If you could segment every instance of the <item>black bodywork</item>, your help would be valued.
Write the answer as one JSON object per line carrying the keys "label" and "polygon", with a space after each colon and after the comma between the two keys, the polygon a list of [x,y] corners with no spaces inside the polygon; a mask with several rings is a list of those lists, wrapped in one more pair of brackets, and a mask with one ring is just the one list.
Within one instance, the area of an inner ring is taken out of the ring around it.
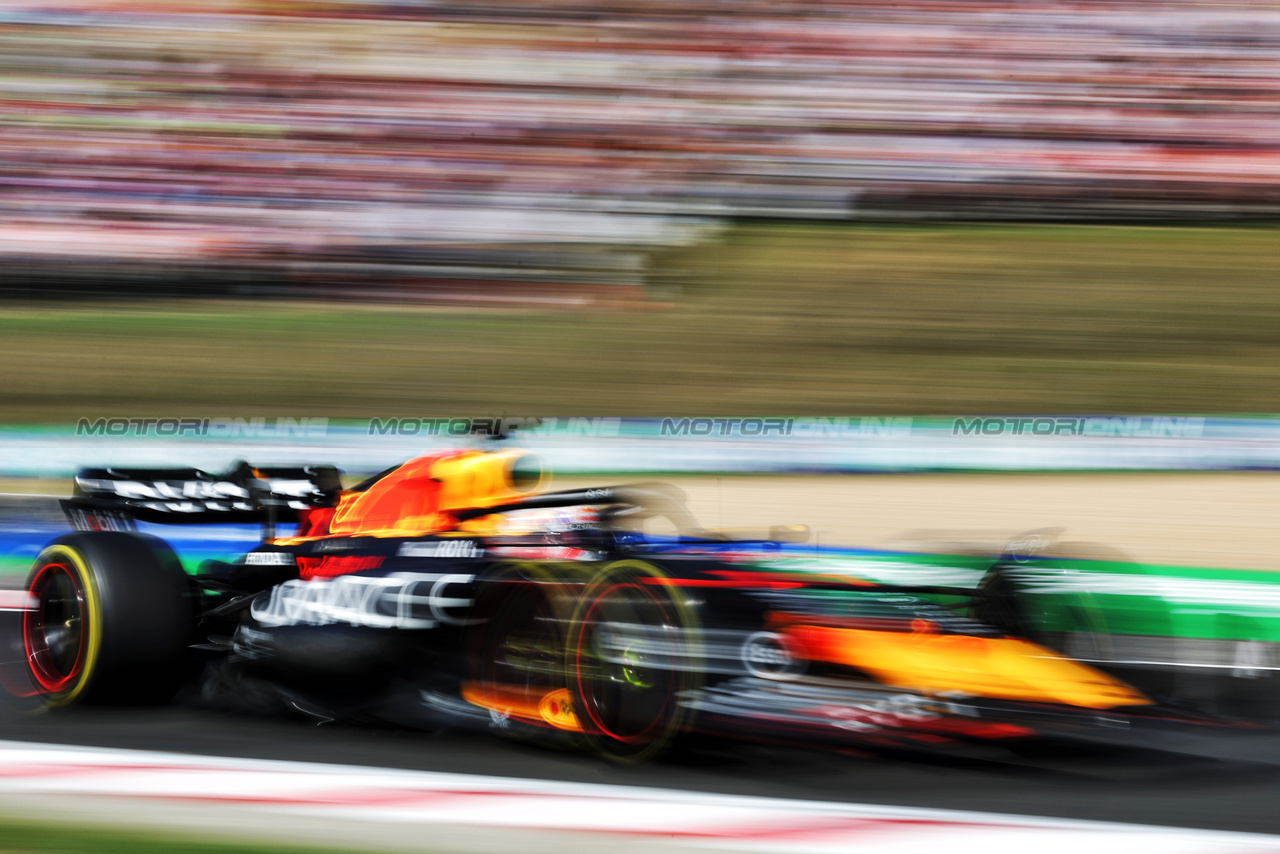
{"label": "black bodywork", "polygon": [[[481,535],[452,531],[433,535],[275,539],[277,526],[295,522],[310,509],[333,504],[339,478],[330,467],[238,467],[224,476],[183,471],[89,470],[80,475],[78,494],[65,502],[76,549],[106,549],[129,539],[169,562],[163,542],[130,531],[133,519],[204,521],[256,519],[264,524],[264,544],[232,563],[207,562],[166,599],[132,590],[128,595],[150,597],[134,614],[180,612],[187,630],[180,651],[152,668],[152,690],[101,691],[112,703],[164,697],[240,711],[430,728],[473,727],[555,744],[579,746],[625,761],[653,756],[681,737],[697,733],[823,745],[904,744],[931,746],[967,740],[1012,740],[1075,735],[1143,720],[1192,721],[1154,706],[1100,710],[1059,704],[928,693],[896,687],[839,664],[798,657],[776,630],[780,616],[905,633],[924,623],[933,632],[979,638],[1004,638],[1013,627],[1001,624],[1002,603],[985,590],[872,585],[841,578],[764,572],[752,560],[779,548],[777,541],[732,539],[697,527],[674,488],[653,484],[536,494],[506,505],[456,514],[460,523],[494,513],[592,507],[591,523],[565,519],[540,531]],[[642,522],[660,515],[676,533],[662,537],[642,533]],[[299,578],[307,566],[333,573],[331,577]],[[938,605],[938,595],[960,596],[960,607]]]}

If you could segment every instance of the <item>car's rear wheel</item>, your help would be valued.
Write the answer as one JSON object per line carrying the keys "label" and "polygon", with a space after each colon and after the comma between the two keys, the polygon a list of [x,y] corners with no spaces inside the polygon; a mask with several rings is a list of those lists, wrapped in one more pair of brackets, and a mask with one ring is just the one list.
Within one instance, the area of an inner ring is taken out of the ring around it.
{"label": "car's rear wheel", "polygon": [[40,552],[27,579],[28,607],[23,616],[21,632],[28,676],[46,705],[54,706],[88,702],[145,703],[169,700],[186,673],[187,651],[196,612],[194,587],[172,550],[158,538],[120,532],[80,532],[58,538]]}

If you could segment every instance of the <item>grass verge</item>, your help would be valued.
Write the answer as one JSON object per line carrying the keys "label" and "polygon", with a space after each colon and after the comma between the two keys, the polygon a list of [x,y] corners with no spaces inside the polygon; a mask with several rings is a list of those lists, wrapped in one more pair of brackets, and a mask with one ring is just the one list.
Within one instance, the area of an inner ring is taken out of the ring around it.
{"label": "grass verge", "polygon": [[356,854],[356,849],[220,840],[204,834],[197,836],[136,829],[20,820],[0,817],[0,852],[7,854],[148,854],[298,854]]}
{"label": "grass verge", "polygon": [[684,294],[674,308],[622,312],[511,312],[383,306],[198,301],[10,304],[0,317],[8,365],[0,385],[0,423],[50,423],[102,416],[324,416],[357,418],[424,415],[663,414],[1205,413],[1274,410],[1280,385],[1280,233],[1270,228],[1171,228],[1072,226],[873,227],[838,225],[755,224],[734,229],[715,242],[666,253],[656,259],[650,277],[655,287]]}

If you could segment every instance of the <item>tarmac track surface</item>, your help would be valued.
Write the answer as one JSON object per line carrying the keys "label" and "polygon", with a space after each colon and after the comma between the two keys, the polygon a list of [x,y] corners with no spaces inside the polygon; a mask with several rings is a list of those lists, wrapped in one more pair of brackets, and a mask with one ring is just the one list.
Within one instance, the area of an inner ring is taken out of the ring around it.
{"label": "tarmac track surface", "polygon": [[1139,747],[1064,748],[1039,755],[1022,755],[995,746],[976,745],[951,754],[901,753],[841,755],[770,746],[739,744],[687,749],[663,761],[639,766],[615,766],[589,756],[552,751],[471,732],[421,733],[398,730],[369,730],[296,721],[256,719],[171,706],[163,709],[74,709],[33,716],[6,708],[0,716],[0,739],[20,741],[170,751],[204,755],[319,762],[592,783],[634,785],[730,794],[956,809],[1212,829],[1280,833],[1280,734],[1269,732],[1162,736],[1163,743],[1179,752]]}

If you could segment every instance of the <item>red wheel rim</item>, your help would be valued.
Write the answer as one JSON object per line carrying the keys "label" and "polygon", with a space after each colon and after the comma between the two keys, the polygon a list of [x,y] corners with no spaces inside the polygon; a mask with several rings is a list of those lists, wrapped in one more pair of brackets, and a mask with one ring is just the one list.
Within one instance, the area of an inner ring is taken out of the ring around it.
{"label": "red wheel rim", "polygon": [[623,583],[611,586],[595,599],[584,616],[582,626],[579,631],[575,651],[575,679],[580,700],[589,718],[600,734],[620,743],[630,745],[643,744],[651,740],[664,723],[665,713],[671,701],[669,686],[661,708],[654,716],[652,722],[639,733],[627,735],[613,731],[601,718],[592,695],[583,681],[582,660],[589,627],[592,619],[607,597],[619,590],[637,591],[643,595],[665,615],[666,611],[659,599],[648,589],[637,584]]}
{"label": "red wheel rim", "polygon": [[74,572],[63,563],[51,563],[40,566],[27,589],[36,606],[25,612],[23,618],[23,641],[30,672],[42,691],[56,694],[68,687],[81,673],[84,663],[88,633],[84,624],[87,611],[84,590]]}

